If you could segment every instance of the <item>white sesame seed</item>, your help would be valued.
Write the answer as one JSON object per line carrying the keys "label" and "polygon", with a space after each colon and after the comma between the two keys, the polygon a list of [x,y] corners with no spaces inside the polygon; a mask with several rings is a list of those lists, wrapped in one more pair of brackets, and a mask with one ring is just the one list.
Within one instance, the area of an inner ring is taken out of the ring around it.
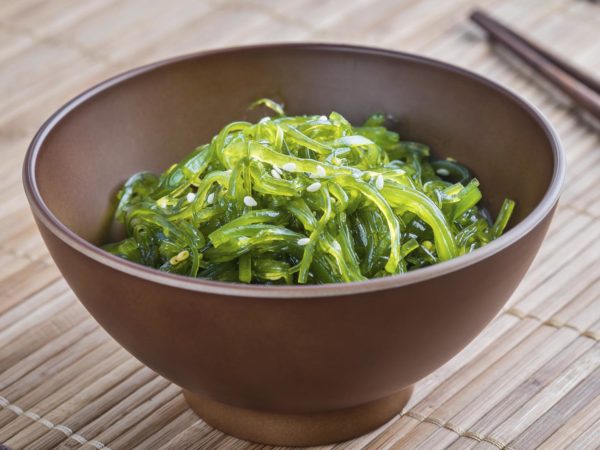
{"label": "white sesame seed", "polygon": [[214,203],[215,195],[214,193],[210,193],[207,197],[206,199],[206,203],[208,204],[212,204]]}
{"label": "white sesame seed", "polygon": [[314,192],[318,191],[321,187],[321,183],[317,182],[315,182],[308,186],[306,189],[308,192]]}
{"label": "white sesame seed", "polygon": [[310,238],[306,237],[307,238],[302,238],[297,241],[297,244],[301,246],[305,246],[306,245],[310,242]]}
{"label": "white sesame seed", "polygon": [[245,196],[243,200],[245,205],[249,207],[253,207],[257,206],[258,203],[257,202],[253,197],[249,196]]}
{"label": "white sesame seed", "polygon": [[297,166],[296,165],[295,163],[291,162],[284,164],[282,167],[283,170],[290,172],[295,171]]}
{"label": "white sesame seed", "polygon": [[326,172],[324,168],[320,165],[316,167],[316,170],[314,175],[318,177],[324,177],[326,176]]}
{"label": "white sesame seed", "polygon": [[271,173],[274,178],[281,179],[281,175],[274,169],[273,170],[272,168]]}
{"label": "white sesame seed", "polygon": [[354,170],[352,175],[353,175],[354,178],[358,179],[362,177],[364,173],[359,170]]}
{"label": "white sesame seed", "polygon": [[195,198],[196,196],[196,194],[191,192],[186,195],[186,200],[191,203]]}
{"label": "white sesame seed", "polygon": [[447,169],[443,168],[440,168],[436,170],[436,173],[441,176],[446,176],[450,175],[450,173]]}
{"label": "white sesame seed", "polygon": [[382,190],[384,186],[384,180],[382,175],[380,173],[376,178],[375,185],[378,190]]}
{"label": "white sesame seed", "polygon": [[325,116],[323,115],[319,117],[311,122],[311,123],[316,124],[330,124],[330,122],[328,118]]}
{"label": "white sesame seed", "polygon": [[168,204],[168,200],[166,197],[162,197],[156,201],[157,205],[162,208],[166,208]]}

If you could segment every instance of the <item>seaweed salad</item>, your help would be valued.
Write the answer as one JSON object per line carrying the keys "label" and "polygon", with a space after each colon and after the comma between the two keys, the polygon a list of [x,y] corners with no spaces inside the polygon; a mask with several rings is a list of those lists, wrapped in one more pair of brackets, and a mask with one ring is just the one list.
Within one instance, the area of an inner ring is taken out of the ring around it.
{"label": "seaweed salad", "polygon": [[124,224],[127,238],[119,242],[107,244],[103,248],[114,255],[167,272],[220,281],[272,284],[313,284],[358,281],[402,273],[451,259],[479,248],[502,234],[516,204],[505,198],[495,222],[479,204],[482,196],[477,179],[472,177],[468,169],[453,159],[433,160],[427,145],[401,140],[399,134],[386,128],[384,114],[374,114],[361,126],[352,126],[341,114],[286,116],[281,105],[269,99],[261,99],[252,106],[263,105],[273,110],[272,117],[265,117],[256,123],[240,121],[228,124],[210,142],[201,146],[159,175],[143,172],[130,177],[118,193],[115,219]]}

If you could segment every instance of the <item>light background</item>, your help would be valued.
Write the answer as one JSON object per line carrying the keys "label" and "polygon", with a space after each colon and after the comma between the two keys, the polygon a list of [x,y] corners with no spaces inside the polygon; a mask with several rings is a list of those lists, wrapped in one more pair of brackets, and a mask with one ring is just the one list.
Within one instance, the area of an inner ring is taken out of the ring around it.
{"label": "light background", "polygon": [[95,324],[60,277],[36,231],[20,183],[20,166],[28,143],[43,120],[68,99],[97,82],[132,67],[177,54],[218,47],[277,41],[324,41],[362,44],[421,53],[474,70],[518,92],[538,105],[556,126],[565,145],[569,164],[566,189],[550,233],[532,269],[503,312],[465,351],[419,384],[406,412],[372,434],[334,448],[378,448],[531,449],[543,443],[548,448],[595,448],[600,434],[600,243],[600,144],[598,134],[564,101],[487,44],[467,21],[468,12],[477,5],[592,73],[600,74],[600,5],[582,0],[534,0],[270,1],[4,0],[0,2],[0,441],[15,449],[60,447],[109,448],[253,448],[210,428],[188,410],[178,390],[130,357]]}

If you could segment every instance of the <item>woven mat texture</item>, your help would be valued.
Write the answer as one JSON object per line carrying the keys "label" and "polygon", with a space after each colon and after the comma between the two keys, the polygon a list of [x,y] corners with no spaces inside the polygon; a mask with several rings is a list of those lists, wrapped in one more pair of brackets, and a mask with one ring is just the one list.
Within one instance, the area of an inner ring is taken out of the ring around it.
{"label": "woven mat texture", "polygon": [[96,324],[61,278],[36,230],[21,186],[21,165],[26,147],[39,125],[60,105],[89,86],[129,68],[177,54],[218,47],[274,41],[324,41],[364,44],[424,54],[474,70],[512,89],[538,105],[556,127],[565,146],[568,160],[567,184],[550,233],[528,275],[498,317],[459,355],[416,385],[415,393],[403,413],[367,436],[322,449],[517,449],[598,448],[600,437],[600,135],[563,98],[506,55],[490,47],[465,17],[477,5],[593,74],[600,74],[600,4],[582,0],[346,0],[242,1],[200,0],[1,0],[0,5],[0,313],[0,441],[12,449],[79,448],[144,449],[245,449],[262,447],[235,439],[211,428],[188,409],[179,390],[129,355]]}

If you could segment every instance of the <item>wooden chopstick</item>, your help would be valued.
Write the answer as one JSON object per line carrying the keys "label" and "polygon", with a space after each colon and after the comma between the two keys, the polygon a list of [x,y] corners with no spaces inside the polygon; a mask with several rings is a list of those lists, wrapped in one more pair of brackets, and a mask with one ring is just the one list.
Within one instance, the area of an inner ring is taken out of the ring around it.
{"label": "wooden chopstick", "polygon": [[482,11],[477,10],[471,14],[471,19],[483,28],[487,30],[489,28],[497,29],[513,37],[514,39],[527,46],[541,55],[549,61],[596,92],[600,94],[600,81],[585,73],[569,64],[561,58],[540,46],[520,35],[511,29],[503,25]]}
{"label": "wooden chopstick", "polygon": [[482,11],[476,10],[471,14],[470,18],[488,33],[489,38],[507,48],[546,79],[561,90],[577,104],[593,115],[596,119],[600,120],[600,82],[592,77],[575,68],[559,57],[526,39],[514,31],[503,25]]}

